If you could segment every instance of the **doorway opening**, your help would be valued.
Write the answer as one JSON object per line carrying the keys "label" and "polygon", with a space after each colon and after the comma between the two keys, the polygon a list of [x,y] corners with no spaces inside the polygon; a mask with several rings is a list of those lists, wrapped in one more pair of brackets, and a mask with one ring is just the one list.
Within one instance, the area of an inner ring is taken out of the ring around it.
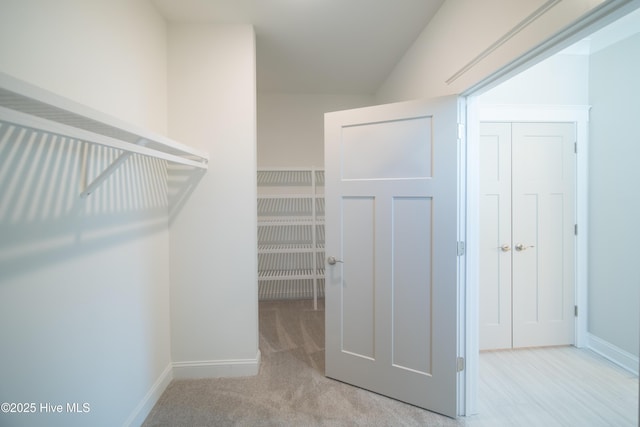
{"label": "doorway opening", "polygon": [[[635,11],[578,43],[496,87],[479,95],[474,94],[469,102],[477,111],[472,112],[477,127],[470,126],[470,135],[479,135],[478,123],[485,121],[566,121],[575,123],[579,132],[589,133],[591,142],[582,144],[578,141],[577,200],[576,290],[575,304],[578,308],[575,346],[588,348],[625,368],[628,376],[635,377],[636,384],[632,389],[637,393],[638,351],[637,282],[635,291],[623,284],[602,284],[603,272],[614,268],[627,272],[626,277],[634,277],[629,273],[630,263],[622,257],[602,256],[601,242],[606,234],[608,245],[624,244],[625,239],[616,226],[620,221],[618,212],[636,212],[635,203],[622,197],[609,198],[600,181],[603,177],[610,185],[615,181],[610,176],[625,177],[617,179],[618,185],[627,180],[625,173],[618,173],[630,156],[637,160],[637,150],[622,150],[624,131],[611,130],[612,123],[624,122],[628,107],[621,93],[637,86],[632,77],[616,70],[626,70],[625,55],[633,56],[631,49],[639,43],[640,14]],[[633,301],[624,315],[603,300],[621,298],[623,294]],[[614,326],[602,320],[607,316],[607,311],[622,324],[614,336],[611,332]],[[478,409],[472,399],[467,402],[467,414],[476,413]],[[632,86],[614,95],[624,79],[630,80]],[[627,413],[633,420],[637,415],[637,394],[635,404]],[[471,143],[469,157],[479,156]],[[571,113],[576,105],[589,105]],[[597,201],[611,201],[606,207]],[[605,128],[610,133],[604,142]],[[587,232],[589,236],[590,247],[587,251]],[[603,293],[606,286],[611,293],[607,295]],[[475,392],[467,390],[467,396],[473,396]],[[587,316],[593,317],[588,327]],[[595,150],[600,151],[600,156],[593,155]],[[479,286],[471,281],[467,286]],[[472,353],[469,365],[473,366]],[[587,191],[586,182],[592,187]]]}

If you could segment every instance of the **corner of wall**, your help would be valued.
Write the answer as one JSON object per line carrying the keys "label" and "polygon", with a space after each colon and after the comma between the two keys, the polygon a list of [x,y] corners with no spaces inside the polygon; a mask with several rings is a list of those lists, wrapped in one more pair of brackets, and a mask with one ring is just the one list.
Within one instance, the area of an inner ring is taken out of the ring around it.
{"label": "corner of wall", "polygon": [[639,373],[640,358],[639,357],[627,352],[612,344],[592,334],[589,334],[588,341],[588,348],[637,376]]}
{"label": "corner of wall", "polygon": [[171,382],[174,378],[172,365],[170,363],[164,370],[152,386],[148,392],[139,403],[128,418],[123,425],[127,427],[130,426],[138,426],[142,425],[149,414]]}

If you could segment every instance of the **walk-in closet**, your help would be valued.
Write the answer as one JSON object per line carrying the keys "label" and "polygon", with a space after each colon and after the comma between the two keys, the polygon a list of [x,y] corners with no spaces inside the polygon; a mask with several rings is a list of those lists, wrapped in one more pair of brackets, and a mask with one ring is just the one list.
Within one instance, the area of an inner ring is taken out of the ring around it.
{"label": "walk-in closet", "polygon": [[[640,200],[633,184],[640,182],[637,97],[640,89],[640,0],[455,1],[451,0],[325,0],[321,2],[266,0],[5,0],[0,8],[0,410],[0,426],[53,426],[403,425],[593,425],[638,426],[640,287],[636,253],[628,245],[640,239]],[[533,322],[542,319],[556,333],[561,319],[570,340],[531,341]],[[574,176],[570,190],[556,190],[567,176]],[[483,331],[499,328],[497,344]]]}

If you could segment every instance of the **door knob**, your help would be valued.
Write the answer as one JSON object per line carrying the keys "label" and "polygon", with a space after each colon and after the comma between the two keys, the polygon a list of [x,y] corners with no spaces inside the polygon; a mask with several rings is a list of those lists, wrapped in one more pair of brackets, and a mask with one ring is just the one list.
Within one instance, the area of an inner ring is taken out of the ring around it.
{"label": "door knob", "polygon": [[337,263],[344,263],[344,261],[343,260],[339,260],[335,257],[333,256],[329,256],[327,259],[328,264],[330,265],[334,265]]}
{"label": "door knob", "polygon": [[500,248],[502,252],[507,252],[511,250],[511,247],[507,244],[505,244],[500,247]]}
{"label": "door knob", "polygon": [[525,245],[520,243],[515,246],[516,251],[523,251],[529,248],[532,248],[536,246],[532,245],[526,246]]}

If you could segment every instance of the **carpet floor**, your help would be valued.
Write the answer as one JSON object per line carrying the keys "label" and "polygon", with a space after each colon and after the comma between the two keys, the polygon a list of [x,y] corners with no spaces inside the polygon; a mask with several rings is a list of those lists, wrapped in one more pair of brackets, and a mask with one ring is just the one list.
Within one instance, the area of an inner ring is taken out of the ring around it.
{"label": "carpet floor", "polygon": [[320,299],[318,310],[313,310],[311,300],[295,301],[262,301],[259,306],[261,366],[259,374],[253,377],[186,380],[173,380],[143,424],[144,427],[170,426],[174,427],[225,426],[458,426],[464,423],[324,377],[324,308]]}

